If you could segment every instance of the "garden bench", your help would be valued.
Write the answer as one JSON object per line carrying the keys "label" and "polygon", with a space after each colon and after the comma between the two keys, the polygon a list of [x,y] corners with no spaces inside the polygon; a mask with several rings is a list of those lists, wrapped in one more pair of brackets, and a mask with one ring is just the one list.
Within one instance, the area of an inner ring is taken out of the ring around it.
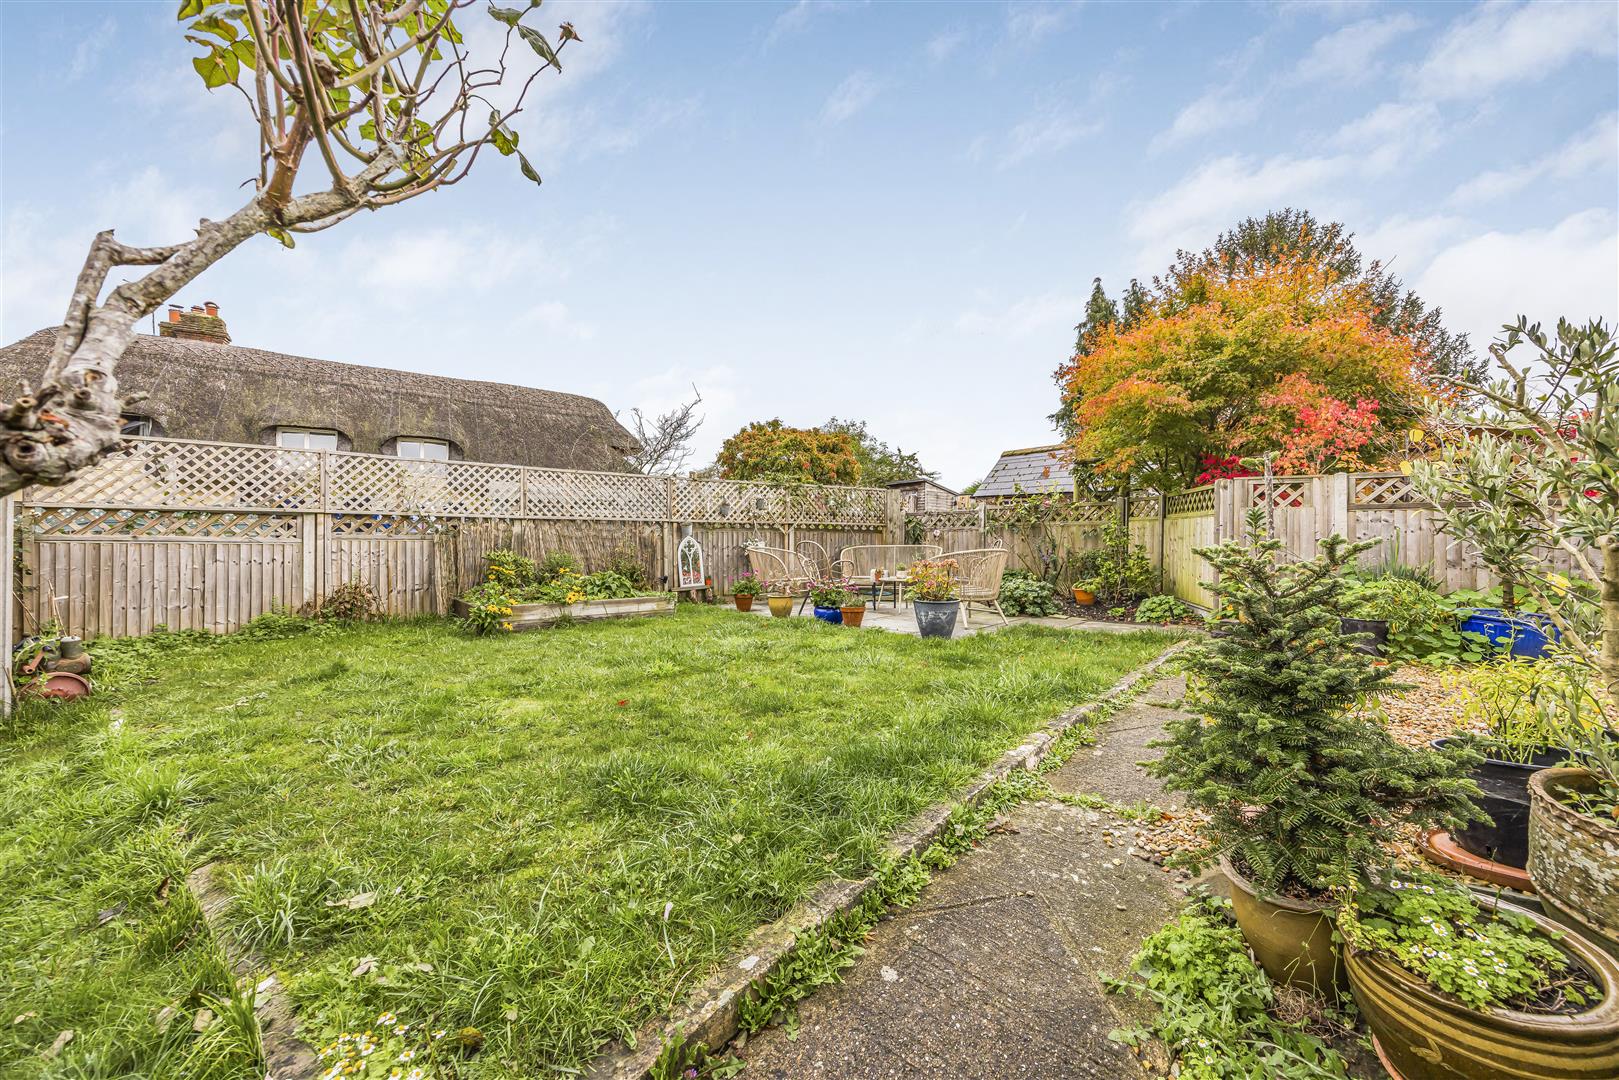
{"label": "garden bench", "polygon": [[834,576],[860,584],[870,584],[873,592],[873,604],[877,602],[880,592],[891,582],[893,586],[896,607],[902,599],[904,582],[898,575],[914,562],[937,558],[942,549],[939,545],[923,544],[901,545],[856,545],[843,547],[839,558],[833,565]]}

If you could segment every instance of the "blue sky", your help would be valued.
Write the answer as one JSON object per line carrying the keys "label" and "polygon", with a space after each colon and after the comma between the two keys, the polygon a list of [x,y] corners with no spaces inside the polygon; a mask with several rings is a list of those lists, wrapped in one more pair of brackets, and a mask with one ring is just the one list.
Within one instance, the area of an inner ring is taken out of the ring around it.
{"label": "blue sky", "polygon": [[[303,239],[292,253],[261,238],[209,271],[179,299],[219,301],[236,342],[284,352],[590,393],[617,410],[667,407],[694,382],[708,399],[699,460],[745,421],[776,416],[796,425],[855,416],[959,485],[981,477],[1001,449],[1051,441],[1052,370],[1064,357],[1094,275],[1116,292],[1246,215],[1291,204],[1348,224],[1369,256],[1383,258],[1480,343],[1519,311],[1540,319],[1619,315],[1619,4],[1206,4],[551,3],[539,12],[542,27],[570,18],[583,36],[517,127],[546,184],[537,189],[496,158],[465,184]],[[0,331],[7,342],[58,320],[89,237],[106,226],[130,243],[169,243],[238,205],[256,152],[244,104],[231,92],[207,93],[192,70],[171,2],[0,2],[0,274]]]}

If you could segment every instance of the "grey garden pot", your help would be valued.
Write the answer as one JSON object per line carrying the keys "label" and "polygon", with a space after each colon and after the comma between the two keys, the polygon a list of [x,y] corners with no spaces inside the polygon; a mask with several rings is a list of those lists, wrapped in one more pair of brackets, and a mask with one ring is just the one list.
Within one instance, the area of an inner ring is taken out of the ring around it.
{"label": "grey garden pot", "polygon": [[949,638],[953,635],[960,604],[960,600],[936,601],[915,600],[913,604],[920,636],[924,637]]}

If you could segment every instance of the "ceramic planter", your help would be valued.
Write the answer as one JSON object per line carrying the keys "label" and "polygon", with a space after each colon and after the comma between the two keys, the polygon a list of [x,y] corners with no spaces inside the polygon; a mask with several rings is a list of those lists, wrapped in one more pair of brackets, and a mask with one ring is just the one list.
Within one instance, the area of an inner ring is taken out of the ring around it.
{"label": "ceramic planter", "polygon": [[853,627],[861,627],[866,609],[862,603],[861,605],[849,606],[840,608],[843,625]]}
{"label": "ceramic planter", "polygon": [[[1567,754],[1549,748],[1532,756],[1529,764],[1488,757],[1469,774],[1484,794],[1477,804],[1490,818],[1490,824],[1474,823],[1453,833],[1456,842],[1467,851],[1478,857],[1519,869],[1526,867],[1528,856],[1530,803],[1529,780],[1538,771],[1558,764],[1567,759]],[[1441,738],[1431,744],[1441,750],[1461,741],[1453,738]]]}
{"label": "ceramic planter", "polygon": [[792,613],[794,598],[790,596],[773,596],[767,598],[768,607],[772,617],[779,618],[789,617]]}
{"label": "ceramic planter", "polygon": [[813,607],[814,618],[827,623],[837,625],[842,623],[843,617],[841,608],[831,608],[817,606]]}
{"label": "ceramic planter", "polygon": [[1598,779],[1589,770],[1577,768],[1554,768],[1539,771],[1529,779],[1530,811],[1528,871],[1542,901],[1581,926],[1611,939],[1619,936],[1619,823],[1584,813],[1562,801],[1559,794],[1595,791]]}
{"label": "ceramic planter", "polygon": [[960,600],[936,601],[914,600],[913,606],[920,635],[925,638],[951,638],[953,634],[960,604]]}
{"label": "ceramic planter", "polygon": [[1259,963],[1273,981],[1326,996],[1335,996],[1346,987],[1339,950],[1334,941],[1333,907],[1280,896],[1261,897],[1256,887],[1239,873],[1224,856],[1219,865],[1232,884],[1233,909],[1240,929]]}
{"label": "ceramic planter", "polygon": [[746,612],[751,610],[754,598],[754,594],[733,594],[733,600],[736,610],[742,612]]}
{"label": "ceramic planter", "polygon": [[1096,601],[1096,597],[1093,592],[1074,586],[1072,589],[1072,595],[1075,603],[1080,606],[1090,606],[1094,605]]}
{"label": "ceramic planter", "polygon": [[1356,636],[1355,649],[1375,656],[1382,656],[1387,643],[1390,625],[1386,620],[1340,618],[1340,629],[1343,636]]}
{"label": "ceramic planter", "polygon": [[1503,903],[1500,908],[1528,917],[1595,976],[1603,996],[1586,1012],[1565,1015],[1535,1014],[1503,1009],[1473,1010],[1381,955],[1345,949],[1345,964],[1356,1002],[1373,1033],[1381,1060],[1396,1080],[1610,1080],[1619,1075],[1619,966],[1611,956],[1583,937],[1534,912]]}

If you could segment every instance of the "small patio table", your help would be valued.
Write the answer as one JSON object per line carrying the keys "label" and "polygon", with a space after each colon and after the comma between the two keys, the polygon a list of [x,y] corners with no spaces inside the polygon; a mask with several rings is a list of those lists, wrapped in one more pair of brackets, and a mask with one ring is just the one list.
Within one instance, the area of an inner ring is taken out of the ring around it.
{"label": "small patio table", "polygon": [[903,589],[908,577],[903,573],[892,576],[877,576],[870,574],[848,578],[848,583],[856,589],[866,591],[870,597],[870,607],[876,609],[885,591],[892,589],[893,606],[897,610],[903,598]]}

